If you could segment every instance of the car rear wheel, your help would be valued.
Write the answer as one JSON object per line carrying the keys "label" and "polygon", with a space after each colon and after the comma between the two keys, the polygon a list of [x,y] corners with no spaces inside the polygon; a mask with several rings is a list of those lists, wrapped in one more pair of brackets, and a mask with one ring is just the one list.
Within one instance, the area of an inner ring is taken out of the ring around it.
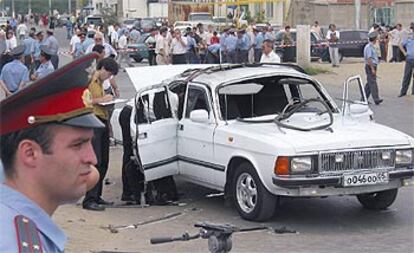
{"label": "car rear wheel", "polygon": [[143,58],[139,56],[135,55],[130,56],[133,58],[135,62],[139,63],[142,62]]}
{"label": "car rear wheel", "polygon": [[236,170],[233,180],[232,187],[232,191],[236,208],[242,218],[254,221],[264,221],[270,219],[274,214],[276,203],[276,196],[272,195],[263,185],[254,168],[250,163],[245,162],[245,163],[240,164]]}
{"label": "car rear wheel", "polygon": [[390,189],[392,190],[388,190],[379,192],[364,194],[357,195],[357,198],[360,203],[366,208],[372,210],[381,210],[385,209],[391,205],[392,205],[396,198],[397,197],[398,189]]}

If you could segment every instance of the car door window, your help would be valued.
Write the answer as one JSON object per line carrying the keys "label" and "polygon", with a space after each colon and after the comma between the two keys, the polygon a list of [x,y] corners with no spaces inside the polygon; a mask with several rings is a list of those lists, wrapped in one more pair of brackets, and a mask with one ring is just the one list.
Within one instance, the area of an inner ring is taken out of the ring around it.
{"label": "car door window", "polygon": [[135,122],[139,124],[146,123],[151,123],[160,120],[173,117],[169,100],[168,96],[168,92],[165,87],[156,90],[152,90],[141,95],[141,96],[138,100],[138,109],[136,115]]}
{"label": "car door window", "polygon": [[208,97],[205,89],[198,87],[194,86],[190,86],[188,90],[188,95],[187,99],[186,112],[185,117],[189,119],[191,111],[196,110],[203,109],[207,111],[208,112],[210,112],[210,107],[208,103]]}

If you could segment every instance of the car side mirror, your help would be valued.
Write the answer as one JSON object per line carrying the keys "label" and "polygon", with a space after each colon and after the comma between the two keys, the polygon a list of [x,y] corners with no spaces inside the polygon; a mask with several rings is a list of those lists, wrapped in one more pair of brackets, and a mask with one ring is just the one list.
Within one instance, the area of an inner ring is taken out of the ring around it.
{"label": "car side mirror", "polygon": [[197,109],[199,110],[194,110],[190,112],[190,120],[194,122],[201,123],[208,123],[210,121],[209,118],[209,112],[208,114],[207,110],[201,109]]}

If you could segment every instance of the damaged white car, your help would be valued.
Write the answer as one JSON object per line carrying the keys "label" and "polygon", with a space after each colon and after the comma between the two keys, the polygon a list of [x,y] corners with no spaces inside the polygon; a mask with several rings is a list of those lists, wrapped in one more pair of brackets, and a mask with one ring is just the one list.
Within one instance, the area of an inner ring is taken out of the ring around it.
{"label": "damaged white car", "polygon": [[[352,77],[345,81],[341,109],[337,106],[320,83],[294,65],[259,65],[251,66],[225,65],[219,66],[187,65],[132,68],[126,69],[137,91],[136,97],[129,101],[133,106],[131,121],[131,136],[135,135],[147,182],[170,175],[176,175],[196,184],[223,191],[227,197],[232,198],[239,213],[244,219],[260,221],[271,218],[275,210],[278,196],[315,197],[338,195],[355,195],[363,206],[370,209],[385,209],[393,203],[400,187],[412,183],[414,146],[414,139],[408,135],[375,122],[369,106],[359,77]],[[121,141],[122,137],[118,121],[120,109],[116,109],[112,118],[115,137]]]}

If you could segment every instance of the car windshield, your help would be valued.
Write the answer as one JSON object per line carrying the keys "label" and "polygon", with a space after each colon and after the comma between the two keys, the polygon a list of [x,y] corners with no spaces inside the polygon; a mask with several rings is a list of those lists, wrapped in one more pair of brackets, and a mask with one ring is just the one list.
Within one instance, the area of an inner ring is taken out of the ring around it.
{"label": "car windshield", "polygon": [[151,28],[155,27],[155,21],[151,19],[152,20],[147,20],[143,19],[142,21],[141,19],[141,28]]}
{"label": "car windshield", "polygon": [[[244,89],[240,89],[239,93],[236,89],[231,89],[232,92],[219,91],[219,100],[221,115],[224,120],[243,119],[265,118],[270,115],[272,119],[286,110],[291,105],[303,103],[311,99],[323,101],[329,108],[330,112],[336,112],[336,108],[320,88],[316,84],[309,80],[284,76],[277,77],[269,77],[251,80],[242,83],[238,83],[235,87],[243,87],[239,84],[251,85],[252,82],[263,87],[250,94]],[[298,112],[320,112],[327,111],[325,107],[319,103],[309,103]]]}

